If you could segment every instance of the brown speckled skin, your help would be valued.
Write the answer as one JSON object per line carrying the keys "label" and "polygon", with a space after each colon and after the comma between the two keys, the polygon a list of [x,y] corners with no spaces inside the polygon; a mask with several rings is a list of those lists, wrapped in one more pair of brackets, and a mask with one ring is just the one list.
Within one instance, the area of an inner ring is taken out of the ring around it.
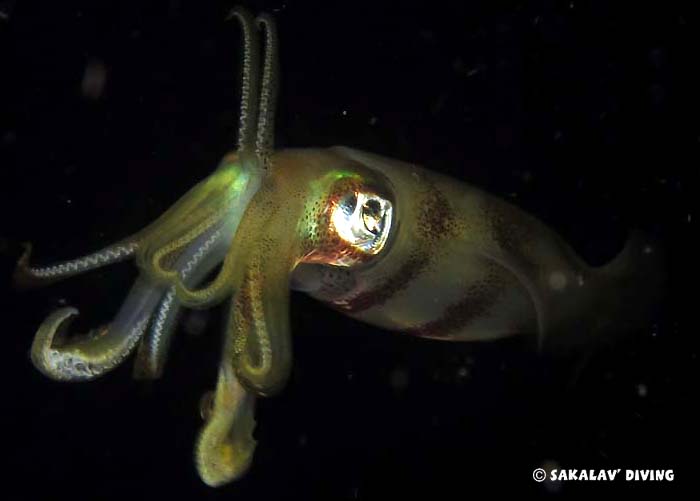
{"label": "brown speckled skin", "polygon": [[230,362],[237,376],[246,387],[261,395],[269,395],[281,389],[288,378],[291,367],[292,353],[288,321],[290,276],[298,265],[305,263],[332,263],[341,258],[351,258],[358,263],[367,262],[372,256],[357,250],[339,237],[330,223],[330,213],[340,198],[356,191],[378,193],[390,199],[393,195],[384,176],[351,159],[340,156],[329,150],[301,149],[277,151],[271,158],[271,166],[242,218],[222,270],[235,294],[232,301],[228,331],[225,336],[224,359]]}

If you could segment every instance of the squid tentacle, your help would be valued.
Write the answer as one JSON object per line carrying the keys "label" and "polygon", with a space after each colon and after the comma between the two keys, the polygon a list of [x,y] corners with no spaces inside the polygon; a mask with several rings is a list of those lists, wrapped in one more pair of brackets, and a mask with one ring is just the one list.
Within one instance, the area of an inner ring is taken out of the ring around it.
{"label": "squid tentacle", "polygon": [[183,306],[190,308],[205,308],[219,303],[222,301],[235,290],[235,270],[233,264],[233,260],[229,257],[236,252],[232,248],[224,259],[221,269],[215,278],[204,287],[197,289],[190,289],[185,281],[181,280],[177,280],[175,286],[175,293],[178,300]]}
{"label": "squid tentacle", "polygon": [[[242,195],[238,217],[232,218],[232,224],[237,226],[247,206],[260,187],[262,174],[265,164],[263,160],[263,148],[267,145],[272,146],[270,129],[274,112],[277,73],[276,68],[277,53],[276,32],[272,18],[258,18],[257,22],[267,28],[266,49],[266,57],[263,72],[262,92],[260,92],[259,57],[259,38],[258,27],[249,12],[245,8],[237,7],[232,10],[226,20],[236,18],[241,26],[243,43],[241,95],[237,151],[243,168],[250,173],[254,181]],[[214,280],[201,289],[191,290],[183,280],[177,279],[175,285],[177,299],[185,306],[193,308],[201,308],[222,301],[233,289],[232,284],[234,273],[232,266],[233,260],[228,254],[224,260],[222,268]]]}
{"label": "squid tentacle", "polygon": [[235,206],[238,193],[244,188],[248,178],[240,167],[237,156],[233,155],[224,159],[220,168],[205,180],[199,183],[186,194],[158,220],[157,229],[145,238],[137,253],[137,264],[152,280],[163,283],[172,282],[178,272],[162,263],[167,258],[171,258],[170,263],[176,262],[178,253],[182,252],[187,246],[224,217],[232,204]]}
{"label": "squid tentacle", "polygon": [[[228,16],[240,22],[244,48],[242,60],[243,71],[237,152],[224,158],[218,170],[191,190],[149,226],[121,242],[84,257],[41,268],[29,267],[30,246],[18,262],[16,277],[21,284],[52,281],[134,257],[141,273],[112,323],[75,338],[64,336],[71,319],[79,313],[75,308],[60,308],[49,315],[39,328],[32,345],[31,357],[35,366],[50,378],[67,381],[89,381],[115,368],[139,345],[134,375],[153,379],[161,375],[180,308],[211,306],[238,289],[231,307],[229,328],[212,405],[197,442],[195,457],[201,479],[213,487],[241,477],[251,464],[256,443],[253,437],[255,396],[273,394],[289,377],[291,365],[291,344],[288,321],[290,276],[299,259],[299,239],[294,224],[281,224],[280,208],[293,209],[284,216],[293,218],[294,206],[286,203],[274,187],[262,185],[269,177],[273,142],[274,115],[278,88],[278,42],[274,20],[265,14],[254,19],[246,9],[236,8]],[[222,268],[211,282],[193,290],[219,263]],[[260,30],[265,32],[264,62],[260,68]],[[269,225],[272,229],[270,237],[259,238]]]}
{"label": "squid tentacle", "polygon": [[[248,169],[258,180],[254,189],[248,190],[244,208],[259,189],[261,173],[268,167],[270,153],[273,146],[273,127],[276,98],[278,86],[278,44],[274,20],[266,15],[259,16],[255,21],[246,9],[238,7],[232,10],[227,19],[236,18],[241,25],[243,42],[243,75],[241,89],[240,124],[238,134],[238,152],[243,168]],[[237,254],[234,248],[225,259],[221,270],[215,279],[203,288],[191,291],[182,280],[177,280],[176,285],[177,299],[185,306],[196,308],[204,307],[221,301],[234,290],[231,283],[235,281],[236,271],[232,268]],[[265,57],[261,85],[259,71],[259,40],[258,25],[266,29]]]}
{"label": "squid tentacle", "polygon": [[[176,296],[175,287],[170,286],[161,300],[155,313],[150,327],[144,338],[139,345],[134,372],[135,377],[145,379],[155,379],[161,376],[172,336],[175,330],[177,316],[182,307]],[[179,257],[177,266],[182,280],[189,284],[201,281],[224,257],[231,239],[232,235],[220,226],[200,236],[184,255]]]}
{"label": "squid tentacle", "polygon": [[88,255],[58,263],[41,267],[33,267],[29,265],[32,247],[30,243],[25,244],[25,249],[16,266],[14,277],[15,283],[21,287],[28,287],[44,285],[132,258],[135,254],[143,253],[144,243],[157,241],[154,237],[160,233],[163,226],[172,226],[175,222],[183,225],[183,219],[187,220],[196,208],[206,201],[207,196],[211,197],[212,185],[217,186],[225,183],[213,183],[212,179],[217,180],[223,176],[218,172],[191,190],[157,219],[142,230],[116,243]]}
{"label": "squid tentacle", "polygon": [[265,30],[265,45],[259,108],[259,115],[257,125],[256,153],[265,168],[269,168],[270,155],[274,147],[274,119],[276,107],[276,102],[279,86],[278,40],[275,21],[267,14],[261,14],[256,19],[256,23]]}
{"label": "squid tentacle", "polygon": [[161,377],[166,360],[167,354],[174,331],[177,318],[180,309],[175,300],[174,290],[169,289],[166,293],[155,311],[151,325],[138,346],[133,373],[134,379],[157,379]]}
{"label": "squid tentacle", "polygon": [[[231,311],[226,341],[232,343],[225,351],[225,357],[229,357],[241,382],[248,388],[261,395],[269,396],[280,390],[286,382],[290,374],[292,362],[292,350],[289,323],[289,284],[293,261],[289,259],[279,259],[270,252],[266,252],[262,249],[256,249],[249,264],[241,286],[236,292]],[[268,241],[269,249],[275,248]]]}
{"label": "squid tentacle", "polygon": [[138,248],[138,240],[132,237],[85,256],[55,264],[41,267],[29,267],[32,247],[30,243],[26,243],[24,252],[17,263],[14,276],[15,283],[21,287],[29,287],[43,285],[96,269],[131,258]]}
{"label": "squid tentacle", "polygon": [[79,381],[90,380],[102,375],[116,367],[131,353],[143,334],[154,310],[163,293],[162,289],[151,284],[140,277],[135,283],[115,319],[112,323],[76,340],[66,340],[63,335],[69,319],[78,314],[78,310],[71,307],[62,308],[55,311],[46,318],[38,330],[31,348],[31,359],[37,368],[50,378],[65,381]]}
{"label": "squid tentacle", "polygon": [[208,195],[211,196],[211,187],[204,190],[200,188],[212,185],[211,178],[222,177],[218,172],[213,176],[199,184],[172,206],[155,221],[137,233],[105,248],[85,256],[50,265],[39,267],[33,267],[29,265],[32,247],[30,243],[26,243],[24,252],[18,261],[14,275],[14,282],[21,287],[28,287],[44,285],[132,258],[135,254],[143,252],[144,243],[155,241],[154,236],[158,235],[164,225],[171,225],[175,222],[182,224],[184,218],[190,217],[195,208],[201,205]]}
{"label": "squid tentacle", "polygon": [[238,246],[236,242],[239,225],[260,189],[262,182],[262,172],[257,162],[248,155],[241,157],[242,171],[239,181],[239,186],[236,190],[237,196],[232,204],[226,209],[226,213],[222,220],[224,224],[224,232],[229,236],[227,240],[230,244],[230,249],[223,260],[222,268],[214,279],[202,288],[196,289],[190,289],[189,284],[180,277],[176,277],[175,284],[175,290],[178,301],[184,306],[192,308],[203,308],[217,303],[221,301],[234,290],[234,264]]}
{"label": "squid tentacle", "polygon": [[[232,291],[232,281],[229,280],[231,267],[224,264],[216,279],[203,289],[193,291],[188,288],[201,282],[210,271],[225,259],[245,211],[261,185],[261,171],[254,159],[247,155],[239,156],[240,168],[236,175],[235,181],[229,183],[228,200],[207,229],[198,228],[199,233],[189,231],[188,236],[195,239],[183,254],[178,257],[173,272],[168,271],[168,278],[174,275],[173,284],[168,289],[159,305],[149,332],[139,349],[135,371],[137,377],[152,378],[160,377],[167,355],[167,351],[177,315],[182,306],[195,307],[206,307],[219,301]],[[150,272],[162,275],[166,270],[158,269]]]}
{"label": "squid tentacle", "polygon": [[196,240],[203,234],[207,233],[221,221],[225,216],[226,211],[222,211],[206,219],[182,236],[170,243],[154,252],[152,256],[148,267],[150,274],[158,278],[163,281],[172,282],[177,279],[178,271],[176,266],[170,269],[163,265],[164,259],[176,253]]}
{"label": "squid tentacle", "polygon": [[250,152],[253,146],[257,120],[259,98],[258,94],[259,82],[259,35],[251,14],[245,9],[241,7],[235,7],[228,16],[227,21],[235,17],[241,25],[243,46],[241,92],[241,101],[239,117],[238,144],[237,151],[242,154]]}
{"label": "squid tentacle", "polygon": [[255,426],[254,412],[255,396],[246,390],[236,378],[231,368],[224,364],[219,368],[219,375],[211,409],[207,413],[206,422],[198,438],[195,449],[195,461],[200,476],[207,485],[214,487],[222,485],[241,477],[251,465],[256,444],[253,434]]}
{"label": "squid tentacle", "polygon": [[[281,389],[290,374],[292,356],[289,323],[289,287],[291,274],[299,259],[302,243],[295,225],[286,224],[285,221],[298,221],[303,207],[302,203],[286,197],[283,203],[279,200],[280,192],[269,185],[260,189],[239,227],[231,249],[227,255],[222,270],[229,274],[228,282],[235,291],[225,335],[223,364],[231,364],[242,384],[259,395],[270,395]],[[260,228],[265,228],[266,236],[260,237]]]}

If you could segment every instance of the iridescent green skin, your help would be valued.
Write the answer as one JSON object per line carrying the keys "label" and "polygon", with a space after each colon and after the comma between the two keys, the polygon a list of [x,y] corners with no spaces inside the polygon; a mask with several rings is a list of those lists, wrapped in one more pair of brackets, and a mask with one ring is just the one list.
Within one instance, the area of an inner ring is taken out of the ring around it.
{"label": "iridescent green skin", "polygon": [[[258,82],[257,28],[247,11],[236,9],[231,15],[242,23],[244,38],[244,70],[238,150],[225,156],[217,170],[191,190],[150,226],[121,242],[86,257],[43,268],[29,268],[29,249],[17,264],[17,283],[31,285],[51,282],[134,256],[140,275],[114,321],[94,333],[65,340],[60,333],[77,310],[63,307],[49,316],[39,328],[32,346],[32,359],[37,368],[53,379],[69,381],[90,380],[118,366],[138,347],[134,374],[140,378],[160,378],[180,307],[208,308],[223,302],[229,306],[217,386],[203,407],[204,424],[194,453],[199,474],[208,485],[218,486],[240,477],[250,467],[255,447],[253,436],[255,398],[278,392],[288,379],[293,359],[288,315],[290,287],[303,290],[345,314],[377,326],[429,338],[468,341],[495,339],[518,333],[535,333],[541,342],[567,329],[585,334],[597,329],[592,313],[613,315],[620,302],[610,300],[631,289],[622,287],[644,258],[643,245],[631,244],[626,253],[602,270],[591,269],[549,228],[513,206],[468,185],[409,164],[343,147],[273,151],[272,144],[275,88],[276,38],[273,21],[263,14],[256,23],[266,29],[266,56]],[[203,285],[202,281],[220,264],[216,277]]]}

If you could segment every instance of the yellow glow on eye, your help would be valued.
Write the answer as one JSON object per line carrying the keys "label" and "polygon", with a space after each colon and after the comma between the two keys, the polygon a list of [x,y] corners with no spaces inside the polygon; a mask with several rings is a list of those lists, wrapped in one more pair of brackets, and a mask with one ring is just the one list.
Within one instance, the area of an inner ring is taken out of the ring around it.
{"label": "yellow glow on eye", "polygon": [[391,202],[373,193],[365,193],[359,192],[342,199],[334,208],[331,217],[332,224],[340,238],[358,250],[371,255],[375,255],[383,249],[391,229],[393,209]]}

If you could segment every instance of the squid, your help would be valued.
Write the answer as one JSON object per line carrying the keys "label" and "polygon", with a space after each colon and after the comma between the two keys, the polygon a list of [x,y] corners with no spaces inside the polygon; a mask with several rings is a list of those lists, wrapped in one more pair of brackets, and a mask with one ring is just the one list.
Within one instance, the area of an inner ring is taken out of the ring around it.
{"label": "squid", "polygon": [[205,421],[195,447],[195,464],[204,483],[216,487],[240,478],[250,468],[256,445],[254,437],[256,398],[271,396],[283,389],[292,368],[292,344],[289,320],[290,290],[302,291],[347,316],[384,329],[432,339],[456,341],[487,341],[517,334],[531,334],[541,347],[575,344],[609,331],[638,312],[653,285],[649,248],[642,237],[633,237],[614,261],[598,269],[588,265],[553,230],[511,204],[470,185],[409,163],[346,147],[274,150],[273,132],[278,84],[278,39],[274,20],[267,13],[254,17],[244,8],[235,8],[228,17],[240,24],[242,36],[242,71],[240,115],[236,150],[225,155],[216,170],[183,196],[157,220],[132,236],[84,257],[48,266],[30,266],[31,248],[28,244],[16,267],[15,280],[21,286],[43,285],[125,260],[133,260],[140,272],[113,322],[83,334],[67,334],[67,328],[79,310],[66,306],[50,314],[38,328],[31,349],[31,360],[39,371],[58,381],[89,381],[102,376],[135,354],[134,377],[155,380],[162,375],[179,313],[184,308],[211,308],[224,302],[228,307],[216,388],[203,396],[201,413]]}

